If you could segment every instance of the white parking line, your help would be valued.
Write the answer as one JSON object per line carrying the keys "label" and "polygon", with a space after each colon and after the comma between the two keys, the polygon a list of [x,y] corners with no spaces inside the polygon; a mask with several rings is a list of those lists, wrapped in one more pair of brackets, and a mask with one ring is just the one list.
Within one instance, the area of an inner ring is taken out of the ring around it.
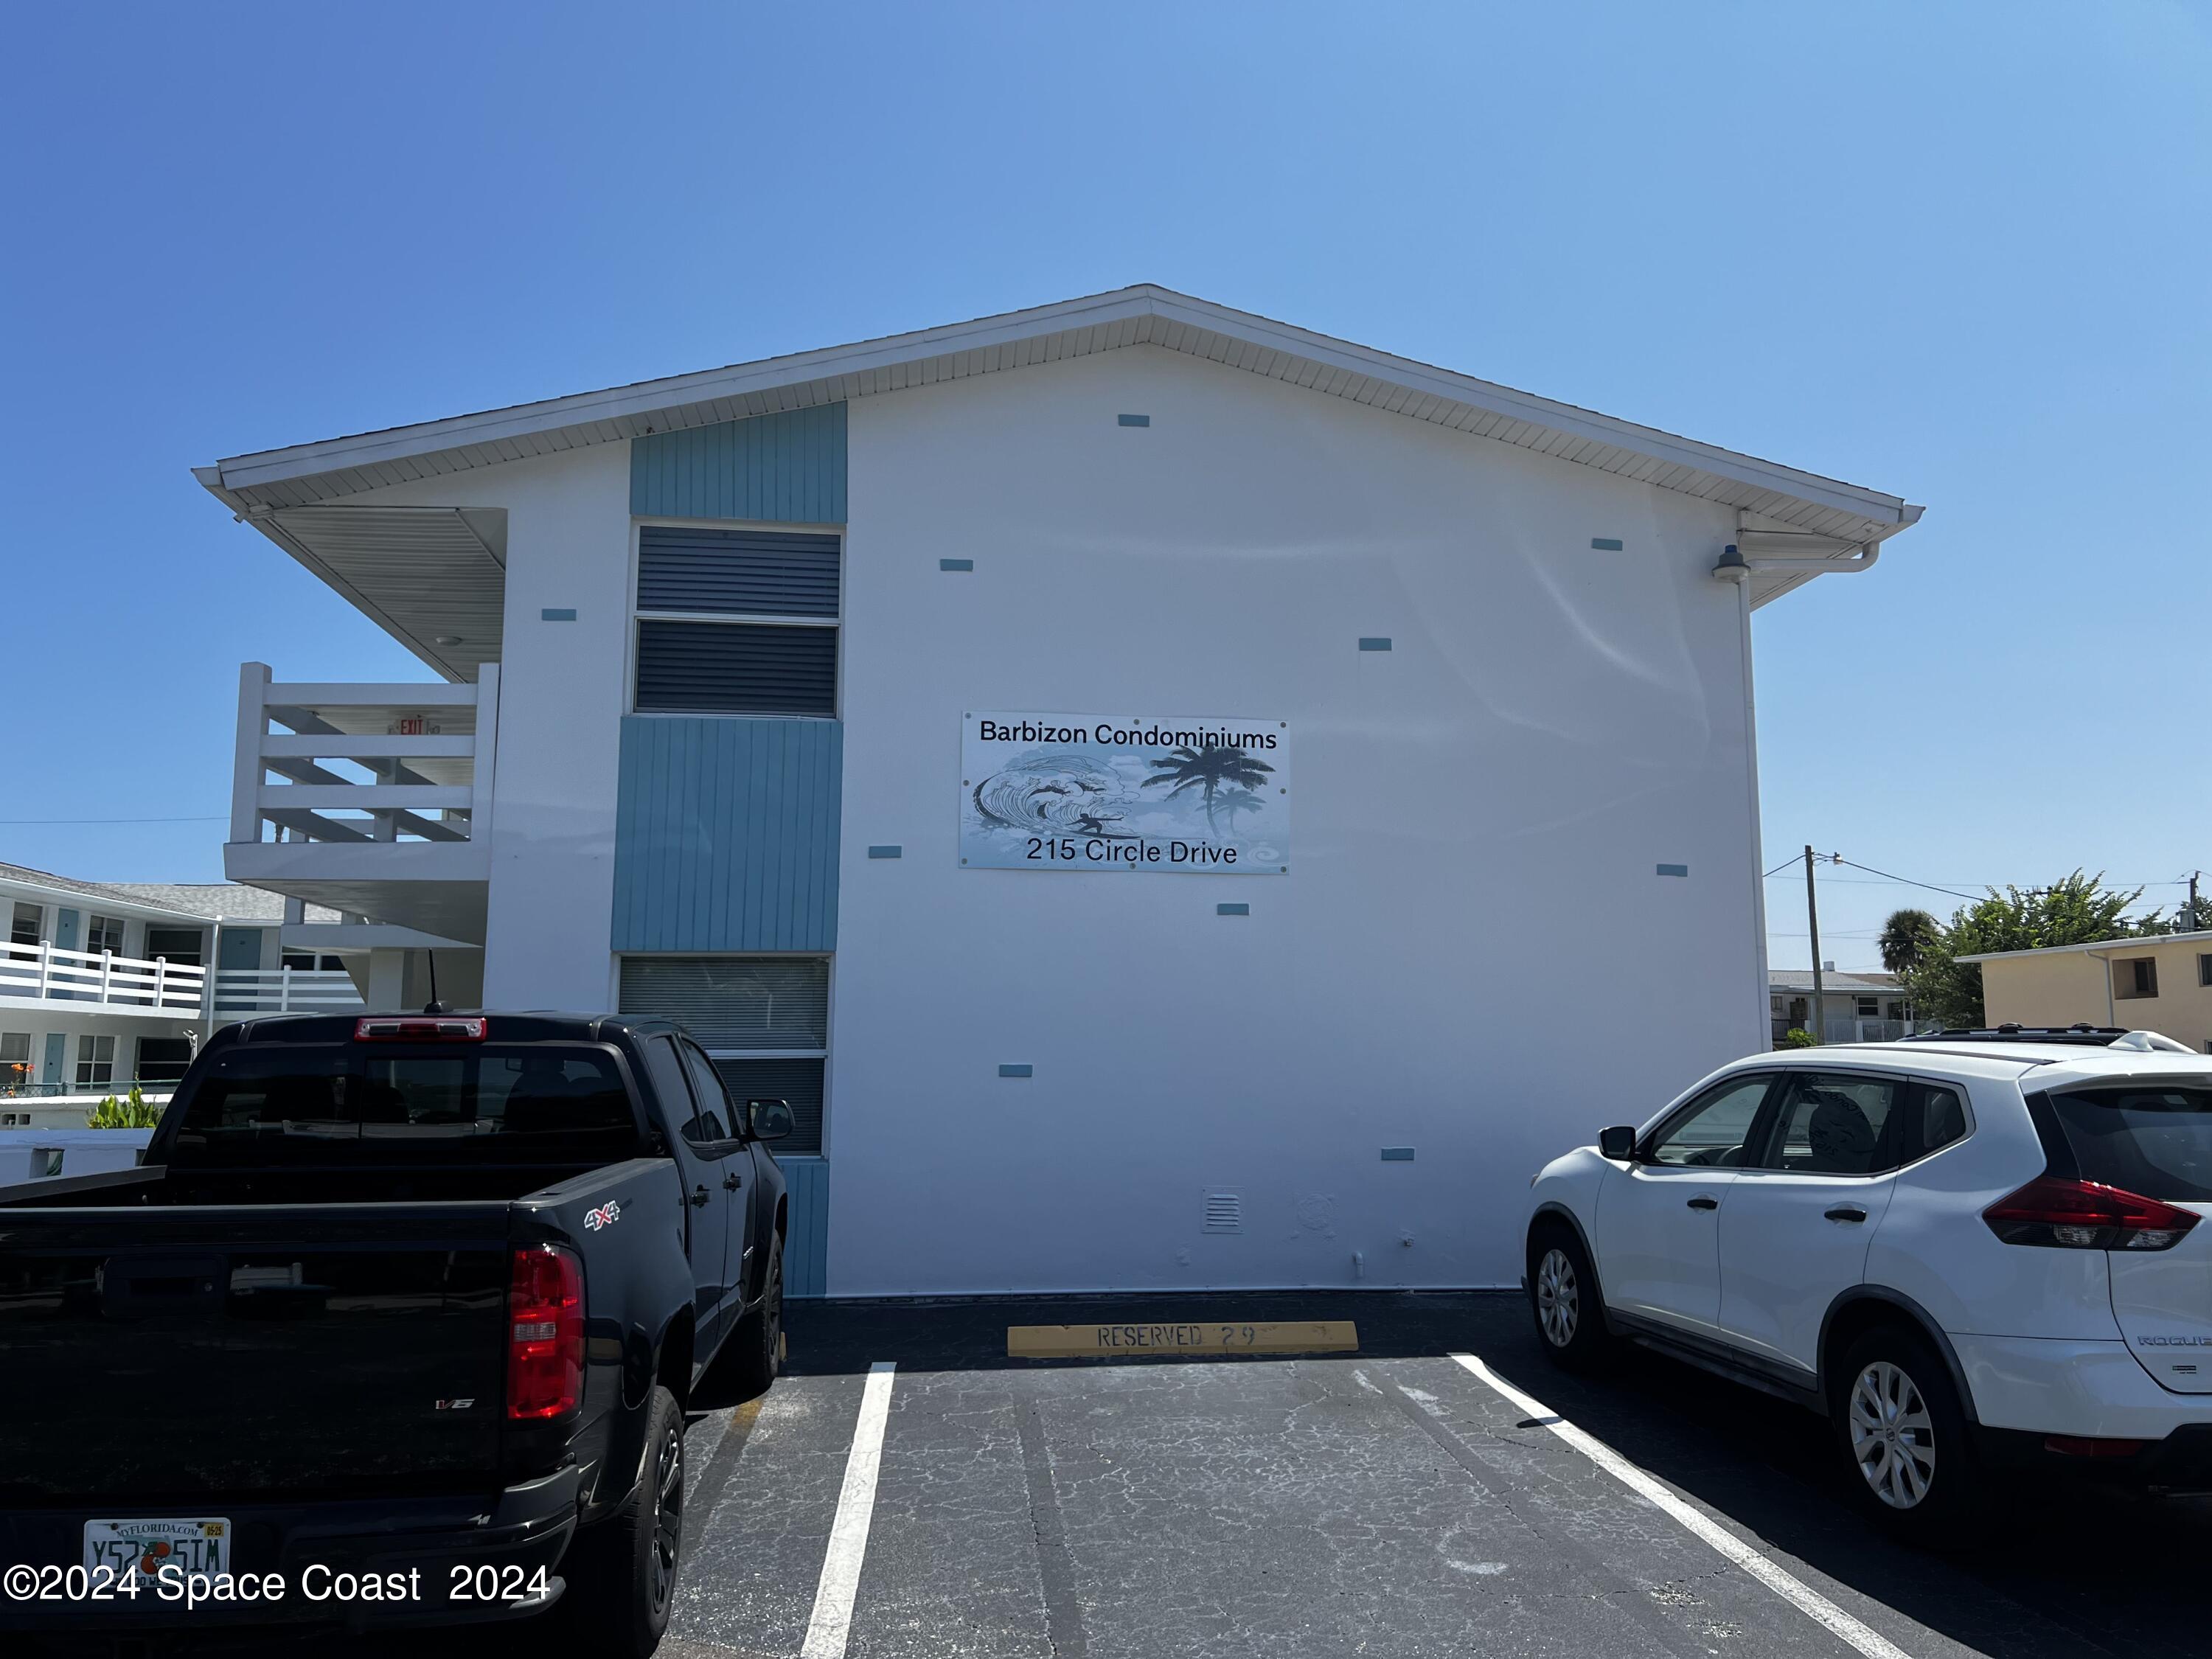
{"label": "white parking line", "polygon": [[848,1640],[854,1601],[870,1528],[895,1368],[893,1361],[872,1364],[866,1382],[833,1524],[800,1659],[842,1659]]}
{"label": "white parking line", "polygon": [[1722,1554],[1869,1659],[1910,1659],[1905,1651],[1722,1527],[1619,1453],[1495,1375],[1478,1356],[1456,1352],[1451,1358],[1485,1384]]}

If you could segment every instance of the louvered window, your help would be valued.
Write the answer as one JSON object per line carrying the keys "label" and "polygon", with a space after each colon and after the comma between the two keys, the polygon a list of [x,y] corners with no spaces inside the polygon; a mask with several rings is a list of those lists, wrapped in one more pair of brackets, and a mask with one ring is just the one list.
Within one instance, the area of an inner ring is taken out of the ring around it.
{"label": "louvered window", "polygon": [[794,1118],[794,1133],[771,1149],[779,1156],[819,1154],[823,1145],[829,968],[828,958],[793,957],[632,957],[623,958],[619,1006],[625,1014],[669,1019],[683,1026],[709,1055],[735,1103],[776,1097],[788,1102]]}
{"label": "louvered window", "polygon": [[835,717],[841,549],[837,536],[648,526],[641,528],[635,708],[641,712],[721,713]]}

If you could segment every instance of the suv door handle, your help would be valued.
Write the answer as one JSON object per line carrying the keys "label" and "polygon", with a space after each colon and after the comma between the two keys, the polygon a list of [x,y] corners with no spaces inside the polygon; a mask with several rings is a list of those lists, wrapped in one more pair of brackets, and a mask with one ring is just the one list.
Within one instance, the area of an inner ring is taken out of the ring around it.
{"label": "suv door handle", "polygon": [[1712,1211],[1717,1209],[1718,1200],[1711,1196],[1699,1195],[1687,1200],[1687,1206],[1694,1210]]}
{"label": "suv door handle", "polygon": [[690,1197],[690,1203],[695,1206],[703,1207],[710,1202],[710,1190],[702,1183],[696,1187]]}
{"label": "suv door handle", "polygon": [[735,1172],[726,1173],[722,1184],[726,1189],[733,1190],[741,1189],[743,1185],[742,1178]]}
{"label": "suv door handle", "polygon": [[1854,1206],[1838,1206],[1826,1210],[1824,1213],[1825,1218],[1836,1222],[1863,1223],[1867,1218],[1867,1212],[1863,1208]]}

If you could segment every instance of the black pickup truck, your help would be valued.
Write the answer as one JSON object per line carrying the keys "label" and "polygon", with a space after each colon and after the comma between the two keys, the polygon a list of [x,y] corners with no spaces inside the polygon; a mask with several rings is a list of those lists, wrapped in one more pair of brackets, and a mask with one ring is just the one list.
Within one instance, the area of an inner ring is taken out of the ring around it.
{"label": "black pickup truck", "polygon": [[684,1542],[684,1410],[711,1365],[716,1393],[758,1394],[780,1366],[785,1182],[763,1144],[790,1129],[783,1101],[732,1102],[708,1058],[676,1026],[609,1015],[436,1014],[258,1019],[217,1032],[193,1062],[136,1170],[0,1188],[0,1569],[15,1569],[0,1599],[0,1630],[128,1633],[287,1620],[354,1627],[530,1616],[554,1603],[598,1651],[649,1654],[665,1629]]}

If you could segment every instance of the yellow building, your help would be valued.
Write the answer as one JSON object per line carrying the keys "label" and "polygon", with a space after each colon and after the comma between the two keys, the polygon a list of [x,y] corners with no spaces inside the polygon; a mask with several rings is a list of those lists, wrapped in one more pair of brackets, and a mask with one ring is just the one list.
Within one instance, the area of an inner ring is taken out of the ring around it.
{"label": "yellow building", "polygon": [[2156,938],[2135,939],[1962,957],[1957,960],[1981,964],[1987,1023],[2061,1027],[2078,1022],[2157,1032],[2212,1054],[2212,930]]}

